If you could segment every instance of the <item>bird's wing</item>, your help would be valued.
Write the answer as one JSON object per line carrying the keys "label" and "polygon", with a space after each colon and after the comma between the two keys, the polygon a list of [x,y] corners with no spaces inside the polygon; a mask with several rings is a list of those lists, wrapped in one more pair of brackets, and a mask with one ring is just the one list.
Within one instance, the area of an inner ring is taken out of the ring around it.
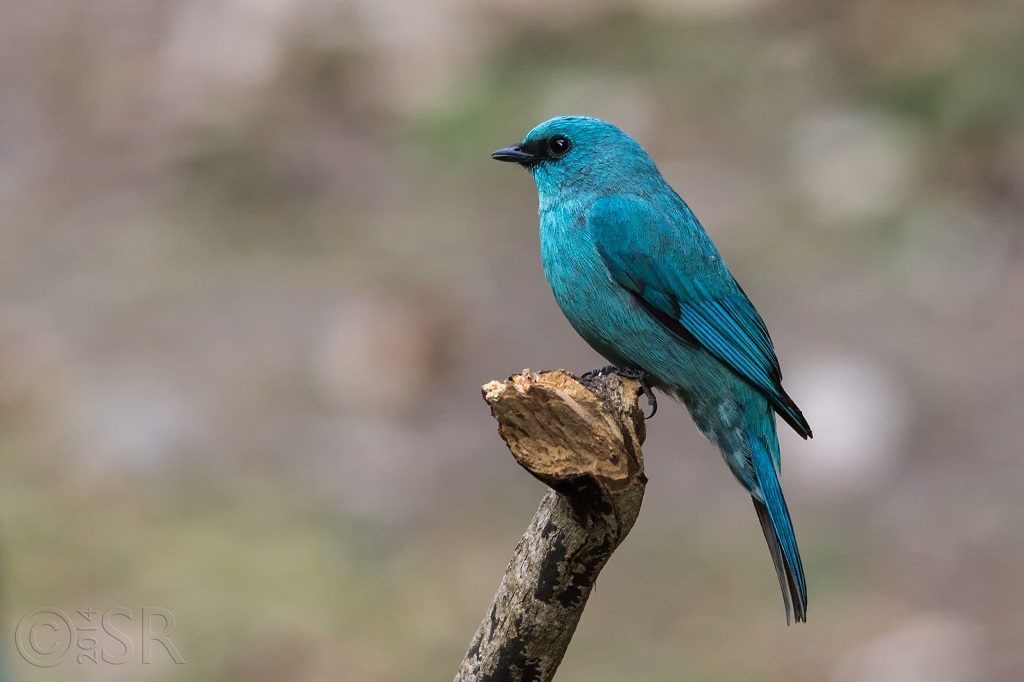
{"label": "bird's wing", "polygon": [[661,212],[639,197],[617,196],[597,200],[588,214],[588,226],[593,232],[597,247],[613,279],[635,295],[643,307],[684,341],[699,344],[764,395],[783,419],[805,438],[811,436],[811,430],[799,409],[781,386],[781,372],[767,328],[752,304],[726,268],[715,248],[687,207],[680,200]]}

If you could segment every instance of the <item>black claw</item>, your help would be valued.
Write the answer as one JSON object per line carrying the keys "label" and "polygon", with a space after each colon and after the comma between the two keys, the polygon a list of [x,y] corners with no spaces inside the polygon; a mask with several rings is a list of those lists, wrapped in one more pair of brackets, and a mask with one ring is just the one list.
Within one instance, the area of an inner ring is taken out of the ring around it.
{"label": "black claw", "polygon": [[612,365],[607,365],[603,367],[585,372],[580,378],[585,381],[590,380],[595,378],[618,372],[618,368]]}
{"label": "black claw", "polygon": [[651,408],[650,414],[645,416],[645,420],[649,420],[656,414],[658,407],[657,399],[652,389],[645,379],[641,379],[641,386]]}
{"label": "black claw", "polygon": [[584,373],[581,377],[582,380],[587,380],[613,373],[626,378],[634,379],[638,381],[651,409],[650,414],[645,416],[645,420],[653,417],[657,411],[658,405],[656,397],[649,382],[650,376],[647,372],[639,368],[626,366],[624,367],[617,367],[613,365],[607,365],[607,366]]}

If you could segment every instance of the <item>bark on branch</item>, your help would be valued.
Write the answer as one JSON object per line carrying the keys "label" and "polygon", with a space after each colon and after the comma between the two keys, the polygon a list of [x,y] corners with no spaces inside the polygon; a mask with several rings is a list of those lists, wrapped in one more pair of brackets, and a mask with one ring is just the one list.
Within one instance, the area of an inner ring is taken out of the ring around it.
{"label": "bark on branch", "polygon": [[456,682],[479,681],[546,681],[552,679],[572,637],[599,572],[632,527],[639,513],[646,483],[641,448],[645,435],[643,414],[637,403],[640,383],[614,375],[596,377],[585,384],[563,370],[536,373],[526,369],[503,382],[493,381],[483,387],[483,395],[499,425],[499,432],[520,466],[551,487],[514,553],[486,615],[474,637],[455,678]]}

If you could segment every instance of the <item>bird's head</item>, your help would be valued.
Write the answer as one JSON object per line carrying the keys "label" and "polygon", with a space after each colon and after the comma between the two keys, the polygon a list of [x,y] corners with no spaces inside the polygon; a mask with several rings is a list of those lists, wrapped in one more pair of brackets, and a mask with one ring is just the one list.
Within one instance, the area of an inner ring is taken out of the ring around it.
{"label": "bird's head", "polygon": [[495,160],[518,163],[529,170],[534,177],[543,202],[545,196],[575,191],[580,192],[609,190],[618,191],[631,189],[630,184],[661,177],[656,168],[641,146],[614,125],[595,118],[576,116],[564,116],[548,120],[531,130],[519,144],[497,150],[491,154]]}

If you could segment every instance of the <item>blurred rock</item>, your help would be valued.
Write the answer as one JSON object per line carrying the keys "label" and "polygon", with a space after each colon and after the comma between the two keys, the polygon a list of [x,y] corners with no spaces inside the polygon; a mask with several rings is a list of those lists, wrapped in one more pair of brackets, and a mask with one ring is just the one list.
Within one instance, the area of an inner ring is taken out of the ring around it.
{"label": "blurred rock", "polygon": [[313,359],[314,380],[323,398],[342,409],[357,412],[388,412],[411,407],[425,392],[429,382],[438,372],[443,358],[444,316],[436,303],[419,304],[407,299],[371,295],[343,302],[326,322]]}
{"label": "blurred rock", "polygon": [[334,680],[349,682],[367,682],[393,678],[393,673],[389,673],[390,661],[379,652],[352,645],[346,646],[333,642],[323,632],[315,631],[308,633],[285,630],[280,632],[253,637],[240,643],[234,654],[235,658],[228,665],[227,678],[260,682],[272,682],[280,680],[302,680],[308,682],[328,682]]}
{"label": "blurred rock", "polygon": [[[489,0],[489,4],[500,7],[502,11],[528,14],[532,17],[542,16],[546,19],[553,16],[560,22],[570,23],[570,18],[578,21],[602,12],[606,13],[618,10],[633,9],[638,5],[654,13],[686,17],[717,18],[749,13],[772,3],[775,0],[643,0],[639,3],[622,0],[604,0],[598,3],[591,0],[566,0],[556,3],[551,3],[544,0]],[[461,0],[466,3],[474,0]]]}
{"label": "blurred rock", "polygon": [[140,366],[127,366],[84,373],[72,392],[68,417],[71,460],[77,472],[100,476],[115,473],[150,473],[181,462],[184,455],[195,452],[198,444],[211,435],[204,406],[160,368]]}
{"label": "blurred rock", "polygon": [[655,10],[686,16],[718,18],[733,15],[748,14],[772,4],[775,0],[644,0],[643,4]]}
{"label": "blurred rock", "polygon": [[[303,486],[314,497],[327,500],[340,511],[342,517],[391,524],[402,524],[446,514],[454,501],[449,498],[452,476],[466,483],[467,461],[481,456],[481,450],[473,448],[475,429],[466,426],[466,414],[413,425],[393,413],[384,416],[364,415],[314,420],[302,424],[302,434],[285,434],[281,447],[292,456],[288,470],[304,481]],[[483,409],[472,414],[474,424],[490,427]],[[494,444],[494,433],[488,429],[486,442],[497,453],[502,446]]]}
{"label": "blurred rock", "polygon": [[983,678],[982,635],[980,628],[976,623],[958,617],[939,614],[925,614],[903,623],[871,640],[850,650],[841,657],[833,672],[832,682],[975,682]]}
{"label": "blurred rock", "polygon": [[849,33],[849,49],[854,51],[858,60],[876,69],[881,77],[890,80],[926,77],[940,69],[954,67],[957,59],[961,58],[969,35],[969,5],[953,0],[903,0],[897,3],[879,2],[851,3],[847,6],[843,30]]}
{"label": "blurred rock", "polygon": [[989,217],[985,206],[945,199],[924,202],[913,211],[901,228],[903,242],[893,255],[893,272],[902,290],[933,313],[954,316],[973,308],[983,301],[993,296],[1004,283],[1014,259],[1010,233],[999,229]]}
{"label": "blurred rock", "polygon": [[811,209],[836,226],[882,217],[905,201],[917,182],[919,172],[915,136],[910,130],[878,113],[851,111],[827,111],[807,115],[797,120],[792,128],[791,173],[796,189]]}
{"label": "blurred rock", "polygon": [[230,0],[215,4],[191,1],[177,3],[162,55],[164,67],[162,82],[169,111],[178,117],[194,118],[206,122],[219,122],[237,115],[239,106],[244,104],[254,89],[266,83],[274,74],[285,45],[287,21],[300,3],[287,0]]}
{"label": "blurred rock", "polygon": [[61,359],[61,344],[56,332],[41,316],[21,311],[0,311],[0,413],[28,406],[34,401],[41,398],[55,385]]}
{"label": "blurred rock", "polygon": [[785,474],[801,480],[796,484],[811,494],[830,498],[836,495],[853,495],[866,490],[883,479],[903,457],[911,418],[911,405],[907,387],[898,376],[875,360],[851,355],[831,355],[792,362],[785,379],[787,390],[801,407],[814,432],[814,439],[803,441],[784,425],[780,425]]}

